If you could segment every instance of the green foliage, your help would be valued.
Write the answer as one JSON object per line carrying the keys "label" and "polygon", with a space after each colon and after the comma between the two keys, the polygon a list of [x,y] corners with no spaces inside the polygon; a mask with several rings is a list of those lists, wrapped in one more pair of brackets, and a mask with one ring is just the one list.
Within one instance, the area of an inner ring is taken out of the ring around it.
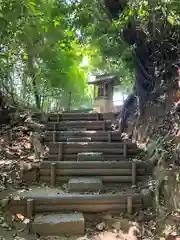
{"label": "green foliage", "polygon": [[[94,68],[94,70],[100,69],[106,72],[116,72],[119,76],[121,83],[124,87],[129,89],[132,87],[132,83],[134,76],[134,72],[132,60],[131,49],[122,41],[121,36],[122,21],[116,21],[111,22],[108,18],[106,10],[102,2],[97,0],[89,1],[91,0],[83,0],[76,4],[74,8],[72,25],[81,30],[85,43],[92,44],[98,49],[98,59],[97,64]],[[92,60],[97,59],[97,56]]]}
{"label": "green foliage", "polygon": [[[155,57],[158,63],[166,57],[168,63],[169,50],[172,44],[178,53],[178,46],[177,41],[180,31],[173,27],[178,26],[180,22],[180,4],[177,0],[163,1],[159,1],[155,0],[151,1],[127,1],[128,5],[126,9],[120,15],[118,21],[110,21],[105,7],[102,0],[90,0],[72,1],[68,4],[66,0],[55,1],[57,0],[10,0],[4,1],[0,0],[0,7],[0,86],[6,89],[13,99],[30,107],[35,106],[47,111],[58,109],[67,108],[70,94],[71,91],[71,108],[77,108],[85,105],[91,108],[92,98],[92,92],[87,83],[89,73],[94,73],[100,70],[107,72],[116,72],[119,76],[120,81],[125,89],[131,89],[134,78],[134,69],[132,61],[132,55],[130,47],[123,42],[121,35],[121,31],[130,19],[139,24],[145,31],[149,39],[155,42]],[[82,61],[85,56],[89,62],[82,66]],[[168,22],[164,21],[168,18]]]}
{"label": "green foliage", "polygon": [[[111,21],[107,10],[104,5],[104,2],[100,0],[82,0],[74,3],[74,15],[72,23],[75,27],[80,29],[83,34],[85,42],[91,43],[98,48],[102,57],[101,62],[98,67],[102,70],[108,71],[117,72],[125,88],[131,88],[134,77],[131,49],[124,43],[121,36],[121,32],[129,21],[130,19],[135,25],[139,25],[145,32],[149,41],[153,43],[154,58],[157,66],[165,69],[169,68],[168,64],[171,65],[177,60],[179,52],[179,40],[180,29],[177,27],[180,22],[180,3],[176,0],[170,0],[168,1],[164,0],[160,1],[154,0],[127,1],[127,5],[123,12],[119,15],[119,19],[115,21]],[[114,4],[113,0],[110,3]],[[119,1],[120,4],[123,1]]]}
{"label": "green foliage", "polygon": [[[86,102],[87,104],[91,102],[87,81],[88,71],[80,67],[81,62],[84,56],[83,47],[78,42],[73,31],[68,24],[69,9],[65,1],[61,1],[49,0],[45,1],[39,0],[9,0],[0,2],[0,26],[1,30],[0,35],[1,46],[0,55],[0,67],[1,73],[0,82],[3,87],[5,84],[8,89],[10,84],[12,89],[15,89],[15,96],[18,100],[23,99],[25,105],[34,105],[36,100],[37,108],[46,106],[46,109],[58,104],[62,108],[66,107],[66,104],[63,105],[61,99],[73,91],[72,101],[76,105]],[[54,97],[58,92],[58,99]],[[19,89],[16,88],[18,83]]]}

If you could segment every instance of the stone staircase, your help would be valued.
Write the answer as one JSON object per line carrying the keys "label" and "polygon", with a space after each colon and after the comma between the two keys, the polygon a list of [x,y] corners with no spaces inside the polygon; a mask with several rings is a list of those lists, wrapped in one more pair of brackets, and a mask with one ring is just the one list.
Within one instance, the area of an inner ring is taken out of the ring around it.
{"label": "stone staircase", "polygon": [[[139,152],[136,144],[129,141],[122,141],[119,132],[111,132],[111,120],[103,120],[103,115],[95,113],[65,113],[63,114],[51,114],[48,118],[46,138],[46,142],[49,149],[49,153],[40,164],[36,177],[36,182],[44,182],[50,186],[50,192],[46,192],[46,189],[40,189],[40,193],[34,192],[28,192],[17,198],[11,198],[9,205],[10,212],[14,214],[18,213],[22,214],[30,219],[30,231],[43,235],[60,235],[64,234],[71,235],[81,235],[85,234],[85,223],[87,214],[102,214],[108,212],[112,214],[128,213],[129,214],[145,209],[151,205],[151,200],[148,194],[144,195],[134,187],[139,181],[143,181],[147,176],[151,174],[152,170],[150,165],[141,161],[133,161],[133,157]],[[66,185],[64,193],[62,190]]]}

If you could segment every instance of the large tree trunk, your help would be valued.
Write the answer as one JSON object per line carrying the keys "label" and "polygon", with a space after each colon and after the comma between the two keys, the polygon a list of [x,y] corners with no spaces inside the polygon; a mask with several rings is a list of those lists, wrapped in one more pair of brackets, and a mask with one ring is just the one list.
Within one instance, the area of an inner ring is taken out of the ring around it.
{"label": "large tree trunk", "polygon": [[32,83],[35,99],[36,105],[39,110],[41,109],[40,99],[37,88],[36,80],[36,76],[33,62],[34,58],[33,60],[33,54],[32,56],[31,51],[29,47],[28,50],[28,71],[32,79]]}

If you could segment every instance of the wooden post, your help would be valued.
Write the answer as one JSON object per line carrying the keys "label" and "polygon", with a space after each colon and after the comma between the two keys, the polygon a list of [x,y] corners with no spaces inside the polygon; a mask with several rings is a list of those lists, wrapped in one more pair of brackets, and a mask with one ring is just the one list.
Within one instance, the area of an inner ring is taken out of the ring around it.
{"label": "wooden post", "polygon": [[105,98],[106,94],[106,83],[104,83],[103,86],[103,95]]}
{"label": "wooden post", "polygon": [[127,212],[128,214],[132,214],[133,210],[132,212],[133,209],[132,204],[132,196],[128,196],[127,199]]}
{"label": "wooden post", "polygon": [[69,97],[68,104],[67,111],[70,112],[71,108],[72,94],[73,93],[69,92]]}
{"label": "wooden post", "polygon": [[53,131],[53,143],[56,142],[56,131]]}
{"label": "wooden post", "polygon": [[7,131],[8,141],[12,141],[13,139],[12,129],[10,129]]}
{"label": "wooden post", "polygon": [[58,156],[58,160],[61,161],[63,160],[63,146],[64,148],[63,142],[60,142],[59,145],[59,151]]}
{"label": "wooden post", "polygon": [[60,122],[60,114],[57,114],[57,122]]}
{"label": "wooden post", "polygon": [[111,131],[108,131],[108,142],[111,142],[112,140],[112,136]]}
{"label": "wooden post", "polygon": [[94,84],[93,91],[94,89],[93,93],[94,95],[93,98],[94,96],[93,103],[94,103],[96,96],[96,86]]}
{"label": "wooden post", "polygon": [[34,199],[27,199],[26,206],[27,210],[26,208],[27,212],[27,218],[30,220],[28,224],[27,223],[27,227],[28,233],[32,233],[32,224],[31,226],[33,215],[34,217],[34,206],[35,208],[34,203]]}
{"label": "wooden post", "polygon": [[123,145],[123,156],[126,157],[127,157],[127,144],[125,142]]}
{"label": "wooden post", "polygon": [[132,185],[135,185],[136,183],[136,162],[132,162]]}
{"label": "wooden post", "polygon": [[31,220],[34,214],[34,199],[27,199],[27,204],[26,202],[27,206],[27,217]]}
{"label": "wooden post", "polygon": [[47,114],[48,118],[47,116],[47,122],[45,123],[49,122],[50,118],[49,114],[48,116]]}
{"label": "wooden post", "polygon": [[56,131],[56,123],[54,123],[54,126],[53,131]]}
{"label": "wooden post", "polygon": [[106,121],[103,121],[102,124],[102,130],[105,131],[106,131]]}
{"label": "wooden post", "polygon": [[20,171],[19,174],[22,179],[24,175],[24,169],[21,165],[20,167]]}
{"label": "wooden post", "polygon": [[108,83],[107,84],[107,93],[106,93],[108,98],[112,97],[111,96],[110,89],[111,91],[110,85],[112,84]]}
{"label": "wooden post", "polygon": [[54,187],[55,187],[56,183],[56,163],[52,163],[51,166],[51,186]]}

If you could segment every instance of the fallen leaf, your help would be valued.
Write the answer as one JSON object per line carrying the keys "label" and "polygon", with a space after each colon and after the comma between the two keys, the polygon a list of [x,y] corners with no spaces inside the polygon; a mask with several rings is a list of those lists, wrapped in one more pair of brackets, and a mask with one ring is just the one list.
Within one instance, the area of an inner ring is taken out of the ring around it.
{"label": "fallen leaf", "polygon": [[102,222],[98,224],[97,223],[96,228],[97,230],[101,231],[106,228],[106,226],[105,222]]}

